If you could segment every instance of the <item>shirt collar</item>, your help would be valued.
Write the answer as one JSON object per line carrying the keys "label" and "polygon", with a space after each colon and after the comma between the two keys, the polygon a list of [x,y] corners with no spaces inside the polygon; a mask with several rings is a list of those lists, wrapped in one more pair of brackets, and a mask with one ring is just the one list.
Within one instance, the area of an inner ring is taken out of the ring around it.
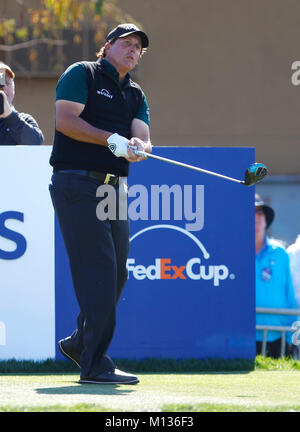
{"label": "shirt collar", "polygon": [[265,240],[263,246],[260,251],[257,255],[259,256],[263,254],[269,247],[270,245],[270,241],[268,237],[266,235]]}
{"label": "shirt collar", "polygon": [[131,77],[129,73],[128,72],[122,82],[119,81],[119,74],[115,67],[104,58],[101,59],[101,64],[106,72],[107,73],[116,81],[120,84],[121,87],[123,87],[127,84]]}

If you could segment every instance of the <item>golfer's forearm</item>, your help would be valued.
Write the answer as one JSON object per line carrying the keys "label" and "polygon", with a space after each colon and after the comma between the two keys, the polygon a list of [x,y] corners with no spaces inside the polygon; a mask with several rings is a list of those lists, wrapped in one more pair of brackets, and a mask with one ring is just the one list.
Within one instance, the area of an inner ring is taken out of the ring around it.
{"label": "golfer's forearm", "polygon": [[79,117],[75,115],[67,115],[69,116],[64,116],[56,120],[56,129],[60,132],[69,137],[78,141],[96,144],[104,146],[108,146],[107,139],[113,133],[94,127]]}
{"label": "golfer's forearm", "polygon": [[143,121],[136,118],[132,121],[131,128],[131,134],[132,138],[137,138],[144,142],[144,146],[145,144],[144,150],[145,152],[150,153],[152,152],[152,147],[150,137],[150,132],[148,124],[147,124]]}

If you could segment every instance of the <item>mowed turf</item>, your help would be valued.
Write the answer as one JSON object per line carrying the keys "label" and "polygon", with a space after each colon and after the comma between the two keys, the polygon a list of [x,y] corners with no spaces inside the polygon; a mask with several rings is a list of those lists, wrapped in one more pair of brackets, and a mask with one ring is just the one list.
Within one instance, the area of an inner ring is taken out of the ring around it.
{"label": "mowed turf", "polygon": [[139,373],[140,384],[136,385],[106,385],[78,384],[78,375],[70,374],[0,374],[0,411],[76,411],[151,412],[224,411],[300,411],[300,371],[264,371],[260,370],[248,372],[184,373],[161,374]]}

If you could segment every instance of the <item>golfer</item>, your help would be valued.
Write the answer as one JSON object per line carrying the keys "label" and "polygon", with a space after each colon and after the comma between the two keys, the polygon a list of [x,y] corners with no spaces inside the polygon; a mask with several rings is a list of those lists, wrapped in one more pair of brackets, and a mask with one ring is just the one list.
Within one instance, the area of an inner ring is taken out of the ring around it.
{"label": "golfer", "polygon": [[74,287],[80,310],[77,320],[77,328],[71,336],[59,341],[59,348],[63,355],[71,359],[81,367],[79,383],[120,384],[137,384],[139,379],[135,376],[119,370],[110,357],[106,354],[113,336],[116,319],[116,307],[127,278],[126,264],[129,247],[129,223],[124,217],[101,220],[96,216],[97,206],[101,200],[96,194],[100,185],[109,185],[114,188],[119,203],[118,195],[125,192],[130,162],[139,162],[146,158],[136,155],[132,147],[150,154],[152,148],[149,131],[149,110],[146,98],[140,86],[131,80],[129,73],[138,63],[149,43],[147,35],[133,24],[123,24],[118,26],[109,33],[104,46],[97,55],[98,60],[93,62],[81,62],[71,65],[59,79],[56,94],[56,124],[53,149],[50,160],[53,170],[52,182],[49,187],[53,204],[61,229],[69,259]]}

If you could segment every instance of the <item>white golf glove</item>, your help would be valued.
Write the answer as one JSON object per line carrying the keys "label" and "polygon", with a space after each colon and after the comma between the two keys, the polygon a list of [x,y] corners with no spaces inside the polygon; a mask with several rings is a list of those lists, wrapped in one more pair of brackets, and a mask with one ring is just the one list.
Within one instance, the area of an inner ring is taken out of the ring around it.
{"label": "white golf glove", "polygon": [[114,133],[107,139],[108,145],[109,143],[108,147],[113,154],[117,157],[127,157],[128,155],[129,140],[124,137],[123,137],[116,133]]}

